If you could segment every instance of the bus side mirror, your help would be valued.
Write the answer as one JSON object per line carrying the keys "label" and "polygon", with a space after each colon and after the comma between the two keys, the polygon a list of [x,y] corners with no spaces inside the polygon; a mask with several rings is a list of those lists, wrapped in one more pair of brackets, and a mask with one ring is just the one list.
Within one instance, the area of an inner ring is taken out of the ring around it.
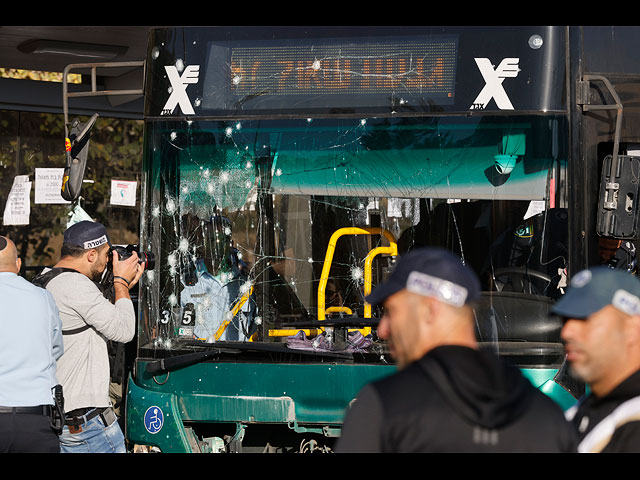
{"label": "bus side mirror", "polygon": [[86,166],[91,128],[93,127],[98,116],[97,112],[91,117],[87,123],[81,123],[77,118],[72,121],[68,138],[65,139],[66,160],[61,189],[61,196],[68,201],[73,201],[77,199],[80,194]]}
{"label": "bus side mirror", "polygon": [[610,154],[605,158],[603,163],[598,204],[598,215],[596,228],[598,235],[623,239],[637,238],[638,228],[638,211],[640,175],[640,157],[635,157],[624,155],[618,155],[616,162]]}

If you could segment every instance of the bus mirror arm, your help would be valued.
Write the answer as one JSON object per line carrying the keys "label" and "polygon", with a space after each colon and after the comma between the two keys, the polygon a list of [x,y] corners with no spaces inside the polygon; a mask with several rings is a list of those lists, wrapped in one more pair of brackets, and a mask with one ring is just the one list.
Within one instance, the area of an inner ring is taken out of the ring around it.
{"label": "bus mirror arm", "polygon": [[[71,121],[71,131],[68,130],[69,120],[69,98],[123,95],[144,95],[144,87],[130,89],[98,90],[97,73],[98,68],[103,69],[115,68],[142,69],[142,79],[145,79],[145,61],[134,61],[132,62],[109,62],[70,64],[64,68],[62,85],[63,95],[63,110],[65,134],[66,161],[61,188],[61,196],[68,201],[74,201],[79,197],[85,171],[90,131],[99,115],[94,114],[86,124],[82,125],[77,120]],[[71,70],[90,69],[91,91],[77,91],[69,92],[68,84]]]}

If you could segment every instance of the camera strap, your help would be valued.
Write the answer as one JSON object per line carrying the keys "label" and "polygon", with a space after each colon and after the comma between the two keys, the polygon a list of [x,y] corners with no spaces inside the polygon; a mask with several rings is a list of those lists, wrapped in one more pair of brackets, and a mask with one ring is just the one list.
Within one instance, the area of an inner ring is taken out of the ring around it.
{"label": "camera strap", "polygon": [[38,274],[32,281],[32,283],[40,287],[45,288],[48,283],[54,278],[60,274],[66,272],[72,272],[79,273],[77,270],[65,267],[54,267],[43,273]]}
{"label": "camera strap", "polygon": [[[81,273],[77,271],[77,270],[65,267],[54,267],[49,270],[36,276],[32,281],[33,284],[42,288],[46,288],[46,286],[53,278],[57,277],[60,273],[70,272]],[[67,330],[62,330],[62,335],[70,335],[79,333],[86,330],[90,328],[90,325],[86,324],[83,326],[78,328]]]}

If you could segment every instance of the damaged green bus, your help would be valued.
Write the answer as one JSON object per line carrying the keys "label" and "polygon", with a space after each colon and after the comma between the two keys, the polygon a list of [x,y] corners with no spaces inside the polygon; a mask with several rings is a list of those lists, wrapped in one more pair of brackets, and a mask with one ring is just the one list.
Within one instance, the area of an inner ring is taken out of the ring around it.
{"label": "damaged green bus", "polygon": [[[152,29],[146,63],[141,250],[154,255],[155,265],[141,279],[136,352],[126,388],[126,435],[130,448],[145,446],[164,452],[331,452],[348,406],[363,385],[395,371],[393,360],[375,330],[381,313],[363,298],[390,273],[399,254],[420,246],[439,245],[459,255],[481,278],[484,293],[475,310],[479,343],[519,366],[532,382],[566,408],[582,391],[565,370],[560,321],[549,316],[549,308],[564,292],[572,273],[600,261],[599,238],[629,239],[635,236],[635,197],[617,197],[620,208],[598,209],[602,173],[612,162],[620,168],[634,168],[632,114],[622,116],[618,85],[626,86],[625,94],[633,95],[629,78],[607,77],[585,60],[588,27],[200,27]],[[605,55],[600,62],[615,62]]]}

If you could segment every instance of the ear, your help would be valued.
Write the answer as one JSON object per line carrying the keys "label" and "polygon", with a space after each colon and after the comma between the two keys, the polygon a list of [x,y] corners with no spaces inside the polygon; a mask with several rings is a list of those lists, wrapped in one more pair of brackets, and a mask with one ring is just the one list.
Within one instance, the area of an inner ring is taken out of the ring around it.
{"label": "ear", "polygon": [[640,315],[633,315],[627,316],[626,321],[625,337],[628,342],[638,346],[640,346]]}
{"label": "ear", "polygon": [[98,252],[96,249],[92,249],[88,251],[86,255],[86,258],[89,263],[95,263],[99,257]]}
{"label": "ear", "polygon": [[16,262],[16,266],[17,272],[19,272],[21,268],[22,262],[20,257],[17,257]]}
{"label": "ear", "polygon": [[426,298],[429,310],[429,313],[432,318],[436,318],[440,315],[441,315],[443,308],[443,303],[431,297]]}
{"label": "ear", "polygon": [[420,296],[416,296],[417,302],[416,317],[423,321],[428,325],[432,324],[434,320],[434,314],[437,308],[436,302],[435,302],[429,297]]}

